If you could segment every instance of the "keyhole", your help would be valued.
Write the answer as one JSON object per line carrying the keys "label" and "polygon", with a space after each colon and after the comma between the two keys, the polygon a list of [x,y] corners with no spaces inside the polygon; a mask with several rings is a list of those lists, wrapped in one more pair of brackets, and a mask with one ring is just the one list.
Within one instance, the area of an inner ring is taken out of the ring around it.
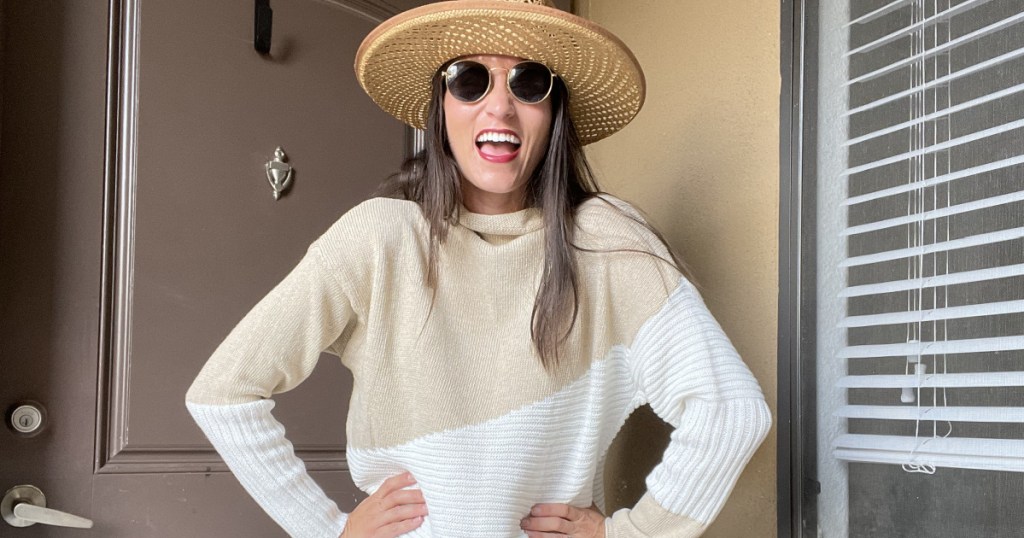
{"label": "keyhole", "polygon": [[32,434],[38,431],[44,420],[44,411],[40,405],[32,403],[26,403],[17,407],[8,418],[8,424],[18,432],[24,434]]}

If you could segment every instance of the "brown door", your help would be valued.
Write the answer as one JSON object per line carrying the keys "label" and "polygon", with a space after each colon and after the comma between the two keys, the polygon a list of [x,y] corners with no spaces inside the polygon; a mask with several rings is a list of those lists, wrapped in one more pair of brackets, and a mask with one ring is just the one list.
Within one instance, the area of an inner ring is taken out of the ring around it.
{"label": "brown door", "polygon": [[[49,507],[92,519],[93,530],[0,524],[0,536],[137,537],[281,536],[283,532],[252,502],[220,462],[184,409],[184,393],[202,364],[239,319],[298,262],[310,242],[396,168],[407,151],[405,128],[379,110],[359,89],[350,67],[359,42],[382,19],[423,0],[273,0],[272,53],[266,58],[253,51],[253,0],[144,0],[97,1],[5,0],[2,5],[2,112],[0,148],[0,402],[8,427],[0,429],[0,494],[15,485],[30,484],[42,489]],[[327,355],[309,381],[279,399],[277,415],[316,479],[345,511],[360,498],[346,471],[343,428],[351,379],[337,360]],[[276,201],[264,168],[280,146],[293,170],[290,188]],[[8,423],[13,409],[32,402],[45,411],[41,431],[21,435]]]}

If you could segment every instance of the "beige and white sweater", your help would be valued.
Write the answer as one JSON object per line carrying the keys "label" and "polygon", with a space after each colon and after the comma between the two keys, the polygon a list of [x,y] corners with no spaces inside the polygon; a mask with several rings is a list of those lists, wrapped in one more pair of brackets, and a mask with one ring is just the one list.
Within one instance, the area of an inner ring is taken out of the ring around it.
{"label": "beige and white sweater", "polygon": [[[661,463],[647,477],[648,492],[634,508],[617,510],[606,522],[608,538],[698,536],[720,511],[744,466],[767,433],[771,420],[761,389],[690,283],[668,264],[639,250],[665,256],[664,246],[642,226],[599,200],[588,201],[578,212],[577,244],[599,252],[577,252],[580,280],[579,315],[557,369],[548,373],[541,365],[530,337],[531,312],[543,266],[543,218],[536,208],[499,216],[463,213],[439,251],[437,294],[425,286],[429,230],[416,203],[374,198],[349,211],[312,244],[295,269],[248,313],[217,349],[188,391],[186,406],[250,495],[292,536],[336,538],[347,518],[311,479],[271,412],[273,395],[293,388],[309,375],[323,350],[337,355],[355,378],[347,422],[347,458],[355,485],[371,494],[390,476],[411,470],[424,494],[430,515],[409,537],[454,538],[523,538],[519,522],[535,503],[554,502],[604,508],[602,473],[606,450],[630,413],[645,403],[675,428]],[[630,211],[622,201],[608,200]]]}

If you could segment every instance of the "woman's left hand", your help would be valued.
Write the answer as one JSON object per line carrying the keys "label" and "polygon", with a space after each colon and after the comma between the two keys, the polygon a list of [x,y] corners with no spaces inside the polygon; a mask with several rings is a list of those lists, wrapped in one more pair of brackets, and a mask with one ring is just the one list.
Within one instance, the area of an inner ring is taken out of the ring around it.
{"label": "woman's left hand", "polygon": [[521,520],[521,527],[530,538],[605,538],[605,517],[594,504],[589,508],[580,508],[565,504],[546,503],[534,505],[529,515]]}

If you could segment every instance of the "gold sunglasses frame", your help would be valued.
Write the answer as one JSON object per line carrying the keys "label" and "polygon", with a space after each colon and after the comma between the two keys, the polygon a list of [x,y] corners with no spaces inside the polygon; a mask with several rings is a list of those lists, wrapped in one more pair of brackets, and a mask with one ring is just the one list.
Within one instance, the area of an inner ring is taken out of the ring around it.
{"label": "gold sunglasses frame", "polygon": [[[534,105],[542,103],[550,96],[554,86],[554,80],[557,76],[548,66],[540,62],[528,60],[523,61],[516,64],[510,68],[492,67],[488,67],[482,63],[474,60],[456,60],[439,72],[445,79],[445,86],[448,93],[452,94],[454,98],[460,102],[471,104],[482,101],[490,92],[493,86],[493,81],[494,77],[492,73],[495,70],[502,70],[506,71],[506,75],[505,79],[507,92],[519,102],[528,105]],[[513,92],[508,74],[519,66],[527,63],[540,65],[544,67],[550,75],[549,88],[543,97],[535,102],[525,101]],[[450,87],[450,83],[455,74],[451,72],[452,67],[463,63],[469,63],[478,65],[486,69],[488,73],[488,83],[487,87],[480,97],[472,101],[464,100],[452,93]]]}

